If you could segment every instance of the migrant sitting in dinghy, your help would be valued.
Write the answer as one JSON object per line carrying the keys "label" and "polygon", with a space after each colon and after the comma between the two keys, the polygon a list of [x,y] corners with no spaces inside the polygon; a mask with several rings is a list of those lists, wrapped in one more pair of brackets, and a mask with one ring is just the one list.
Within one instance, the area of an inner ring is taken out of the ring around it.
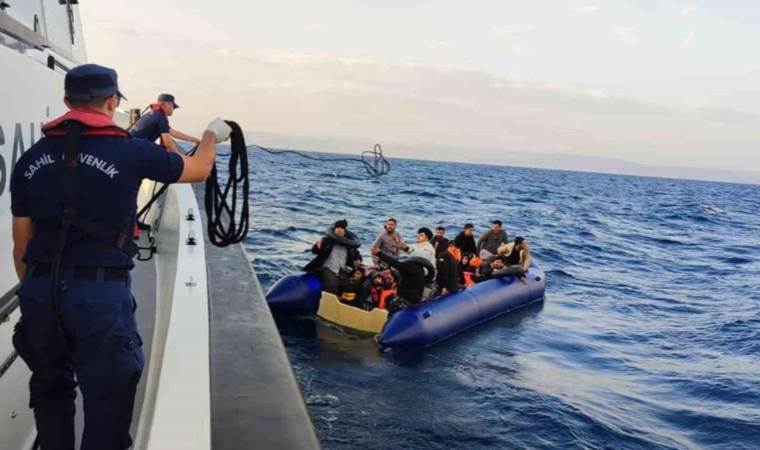
{"label": "migrant sitting in dinghy", "polygon": [[434,266],[425,258],[415,257],[408,258],[404,260],[398,260],[381,252],[376,248],[372,248],[371,252],[387,265],[398,270],[401,278],[397,291],[397,297],[388,305],[388,309],[391,313],[403,308],[411,304],[419,304],[423,299],[423,294],[426,288],[432,284],[435,274]]}
{"label": "migrant sitting in dinghy", "polygon": [[408,258],[400,261],[371,246],[371,253],[398,273],[398,283],[385,287],[380,272],[370,272],[367,280],[365,301],[358,300],[360,289],[350,289],[349,296],[342,299],[325,289],[315,273],[287,275],[272,286],[266,297],[270,308],[276,312],[292,315],[316,314],[326,320],[354,330],[378,334],[376,341],[383,347],[415,347],[428,346],[471,327],[513,310],[543,300],[545,289],[544,273],[532,263],[528,246],[522,237],[500,249],[497,268],[483,267],[491,270],[490,277],[476,284],[471,283],[477,259],[471,254],[463,255],[464,271],[471,276],[463,282],[467,289],[458,289],[458,269],[455,258],[447,258],[451,271],[445,294],[426,300],[423,293],[434,280],[436,269],[427,258]]}

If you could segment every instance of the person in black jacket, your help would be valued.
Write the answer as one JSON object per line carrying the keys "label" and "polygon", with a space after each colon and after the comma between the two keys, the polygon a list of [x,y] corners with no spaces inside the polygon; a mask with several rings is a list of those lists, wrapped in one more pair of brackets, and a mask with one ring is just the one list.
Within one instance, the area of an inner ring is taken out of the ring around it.
{"label": "person in black jacket", "polygon": [[362,260],[358,249],[361,243],[355,234],[347,230],[347,220],[339,220],[329,229],[324,237],[315,243],[311,250],[317,256],[302,269],[306,272],[316,274],[322,283],[322,290],[333,294],[338,295],[340,290],[340,279],[341,271],[352,271],[356,260]]}
{"label": "person in black jacket", "polygon": [[438,251],[438,247],[442,244],[445,249],[448,245],[448,240],[445,236],[445,227],[439,226],[435,228],[434,237],[430,241],[431,245]]}
{"label": "person in black jacket", "polygon": [[434,268],[430,262],[423,258],[415,257],[401,261],[381,252],[376,248],[372,247],[371,253],[389,266],[398,270],[400,277],[398,284],[397,293],[398,296],[394,307],[388,306],[389,312],[393,312],[404,307],[408,304],[417,304],[421,302],[423,298],[423,292],[426,286],[432,282],[434,274]]}
{"label": "person in black jacket", "polygon": [[439,246],[436,253],[436,295],[441,295],[457,291],[459,287],[460,276],[461,278],[459,264],[445,247]]}
{"label": "person in black jacket", "polygon": [[474,225],[471,223],[466,223],[463,229],[456,237],[454,241],[455,245],[460,249],[462,254],[468,253],[477,254],[477,249],[475,240],[473,235],[474,229]]}

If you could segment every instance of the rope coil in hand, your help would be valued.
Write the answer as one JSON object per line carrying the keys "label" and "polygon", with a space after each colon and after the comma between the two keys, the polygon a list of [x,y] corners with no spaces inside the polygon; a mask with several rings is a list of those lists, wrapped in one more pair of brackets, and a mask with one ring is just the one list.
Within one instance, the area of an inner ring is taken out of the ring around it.
{"label": "rope coil in hand", "polygon": [[[229,159],[228,179],[222,188],[219,183],[216,164],[214,164],[210,175],[206,182],[205,197],[204,201],[207,218],[208,239],[217,247],[225,247],[231,244],[241,242],[247,234],[249,227],[249,171],[247,149],[242,130],[236,122],[225,121],[232,129],[230,136],[230,145],[231,151]],[[236,214],[239,204],[240,214]]]}

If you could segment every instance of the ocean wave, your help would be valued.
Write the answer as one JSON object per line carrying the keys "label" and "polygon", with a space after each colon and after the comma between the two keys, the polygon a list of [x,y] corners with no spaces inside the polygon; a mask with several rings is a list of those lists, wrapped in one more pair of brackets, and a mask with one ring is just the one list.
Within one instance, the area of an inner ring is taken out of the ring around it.
{"label": "ocean wave", "polygon": [[380,180],[368,179],[360,166],[345,162],[337,169],[316,163],[261,155],[263,163],[254,166],[251,231],[243,243],[265,290],[284,275],[297,271],[311,259],[310,246],[336,218],[346,218],[363,243],[363,256],[388,217],[397,217],[402,238],[411,243],[419,227],[444,224],[451,239],[466,222],[474,222],[479,237],[496,217],[502,219],[509,236],[526,235],[538,264],[546,270],[547,299],[538,310],[511,314],[428,349],[405,356],[379,354],[370,339],[359,339],[311,320],[278,321],[290,359],[322,442],[329,448],[574,448],[758,448],[760,441],[757,412],[760,408],[757,357],[760,352],[760,287],[755,280],[760,279],[760,190],[739,185],[418,161],[394,161],[392,171]]}

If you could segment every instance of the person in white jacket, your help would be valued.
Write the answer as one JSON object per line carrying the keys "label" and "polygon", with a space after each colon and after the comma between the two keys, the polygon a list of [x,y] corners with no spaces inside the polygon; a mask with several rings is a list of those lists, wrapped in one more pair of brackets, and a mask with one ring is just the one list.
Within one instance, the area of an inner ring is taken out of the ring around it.
{"label": "person in white jacket", "polygon": [[420,257],[429,260],[434,268],[436,263],[435,250],[433,246],[430,242],[433,236],[432,231],[425,227],[423,227],[418,230],[415,243],[401,248],[410,255],[408,256]]}

